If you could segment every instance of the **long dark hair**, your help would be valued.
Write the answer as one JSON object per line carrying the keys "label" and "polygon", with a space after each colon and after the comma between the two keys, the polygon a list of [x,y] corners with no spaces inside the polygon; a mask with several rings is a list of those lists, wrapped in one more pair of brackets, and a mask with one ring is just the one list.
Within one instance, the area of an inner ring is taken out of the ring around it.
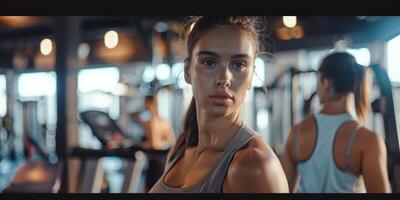
{"label": "long dark hair", "polygon": [[353,92],[355,100],[355,105],[357,116],[361,119],[365,119],[366,116],[369,110],[368,101],[368,95],[369,91],[367,87],[366,72],[365,67],[357,63],[355,57],[348,53],[344,52],[336,52],[331,54],[324,58],[318,71],[321,75],[321,79],[326,78],[331,80],[337,98],[347,95],[349,93]]}
{"label": "long dark hair", "polygon": [[[250,33],[253,37],[257,45],[257,54],[271,52],[273,46],[268,46],[267,41],[271,38],[266,30],[266,23],[265,18],[252,16],[230,16],[220,17],[198,16],[191,17],[185,25],[181,34],[181,38],[185,40],[186,43],[187,55],[186,61],[190,61],[192,56],[192,51],[195,44],[203,34],[207,31],[222,25],[236,26]],[[176,143],[169,155],[168,161],[173,160],[177,155],[178,150],[190,147],[197,146],[199,137],[197,120],[196,103],[194,98],[192,97],[189,107],[183,121],[183,125]],[[189,67],[189,64],[185,64],[185,68]]]}

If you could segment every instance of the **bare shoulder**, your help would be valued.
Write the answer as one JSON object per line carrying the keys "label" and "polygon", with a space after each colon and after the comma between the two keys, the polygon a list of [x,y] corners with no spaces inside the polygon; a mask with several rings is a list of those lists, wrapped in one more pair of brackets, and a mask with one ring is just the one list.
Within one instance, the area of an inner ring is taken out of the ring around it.
{"label": "bare shoulder", "polygon": [[270,147],[262,141],[261,137],[255,137],[243,148],[235,153],[234,157],[229,167],[226,179],[227,189],[231,192],[288,192],[288,187],[286,178],[279,160]]}
{"label": "bare shoulder", "polygon": [[243,148],[236,152],[233,160],[232,161],[232,165],[243,165],[241,164],[248,165],[255,165],[255,167],[262,165],[268,164],[272,162],[279,161],[277,157],[273,151],[268,145],[264,143],[260,137],[255,137]]}
{"label": "bare shoulder", "polygon": [[313,126],[315,125],[315,121],[313,116],[310,115],[310,116],[305,117],[302,121],[296,124],[291,128],[290,133],[291,135],[295,133],[295,129],[296,130],[300,128],[302,129]]}
{"label": "bare shoulder", "polygon": [[373,151],[377,153],[382,153],[386,151],[386,146],[384,141],[382,137],[377,133],[364,127],[361,127],[357,133],[358,140],[362,146],[364,151]]}
{"label": "bare shoulder", "polygon": [[310,131],[308,130],[311,129],[316,126],[315,122],[316,124],[315,118],[311,115],[310,115],[306,117],[301,122],[293,127],[293,128],[298,129],[296,128],[301,128],[302,132],[302,133],[306,133]]}
{"label": "bare shoulder", "polygon": [[[299,128],[302,129],[309,127],[315,126],[315,124],[314,117],[310,115],[310,116],[305,117],[302,121],[297,124],[294,125],[290,130],[289,135],[286,142],[288,147],[294,145],[294,139],[296,132]],[[300,133],[308,133],[311,131],[305,130]],[[292,153],[294,152],[289,152]]]}

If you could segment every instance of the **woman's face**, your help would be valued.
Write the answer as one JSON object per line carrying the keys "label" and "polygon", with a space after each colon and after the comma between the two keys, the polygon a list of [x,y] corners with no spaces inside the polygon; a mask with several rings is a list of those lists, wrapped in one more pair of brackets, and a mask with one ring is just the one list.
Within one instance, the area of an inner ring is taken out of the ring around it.
{"label": "woman's face", "polygon": [[203,33],[194,46],[190,60],[186,60],[185,74],[185,78],[188,83],[192,85],[193,94],[199,109],[210,115],[219,116],[225,116],[239,110],[240,106],[245,98],[246,92],[251,86],[251,82],[254,69],[254,62],[256,54],[256,43],[251,34],[237,27],[229,26],[221,26]]}

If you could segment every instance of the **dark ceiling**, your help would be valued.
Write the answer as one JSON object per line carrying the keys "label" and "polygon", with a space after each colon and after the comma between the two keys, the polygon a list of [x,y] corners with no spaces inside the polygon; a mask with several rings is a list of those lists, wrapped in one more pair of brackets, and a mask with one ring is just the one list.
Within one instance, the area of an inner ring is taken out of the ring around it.
{"label": "dark ceiling", "polygon": [[[276,31],[278,28],[283,27],[282,16],[267,16],[268,29],[275,43],[277,51],[305,48],[316,48],[324,46],[331,46],[334,40],[345,35],[352,35],[352,43],[364,43],[385,37],[390,37],[394,34],[400,33],[400,17],[394,17],[386,16],[382,17],[376,16],[297,16],[297,24],[302,27],[303,35],[300,39],[294,39],[284,40],[280,39]],[[79,18],[82,20],[82,38],[87,40],[95,37],[99,37],[98,31],[109,28],[122,28],[133,31],[141,31],[154,25],[157,21],[174,22],[183,23],[186,17],[178,16],[174,17],[154,16],[147,17],[141,16],[84,16]],[[4,42],[32,37],[41,37],[51,35],[53,31],[54,17],[27,16],[9,17],[2,16],[0,19],[0,40],[4,45],[0,45],[0,49],[6,48]]]}

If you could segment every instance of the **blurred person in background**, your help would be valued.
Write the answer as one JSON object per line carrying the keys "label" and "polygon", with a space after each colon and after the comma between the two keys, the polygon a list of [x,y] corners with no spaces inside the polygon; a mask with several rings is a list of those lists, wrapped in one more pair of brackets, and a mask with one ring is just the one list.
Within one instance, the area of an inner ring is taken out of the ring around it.
{"label": "blurred person in background", "polygon": [[[385,143],[378,134],[366,128],[362,123],[368,112],[369,107],[366,68],[358,64],[353,56],[344,52],[335,52],[324,58],[318,70],[317,94],[323,107],[321,111],[306,118],[291,129],[285,149],[283,165],[289,184],[290,192],[309,193],[344,193],[363,192],[362,177],[364,181],[366,192],[379,193],[391,192],[387,170],[387,156]],[[354,107],[358,118],[353,118],[350,112]],[[350,104],[352,93],[354,97],[354,105]]]}
{"label": "blurred person in background", "polygon": [[[159,116],[158,109],[157,96],[154,94],[145,97],[145,111],[141,112],[135,112],[131,113],[131,118],[135,121],[139,123],[142,127],[144,131],[144,141],[140,144],[147,149],[162,150],[168,149],[175,144],[175,135],[172,126],[164,119]],[[149,163],[146,175],[146,192],[150,189],[161,176],[164,170],[165,162],[166,157],[153,156],[149,155],[148,158]]]}

